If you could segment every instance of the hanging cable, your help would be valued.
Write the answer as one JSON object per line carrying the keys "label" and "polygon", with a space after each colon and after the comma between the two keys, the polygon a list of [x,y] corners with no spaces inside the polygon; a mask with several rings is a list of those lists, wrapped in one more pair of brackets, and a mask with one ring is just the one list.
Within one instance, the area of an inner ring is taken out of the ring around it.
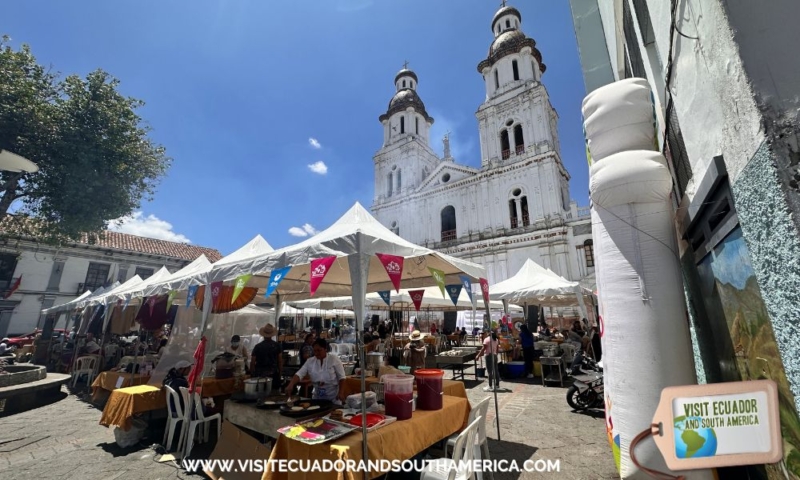
{"label": "hanging cable", "polygon": [[662,434],[661,433],[661,426],[658,424],[651,424],[650,428],[647,429],[638,434],[631,442],[629,449],[629,453],[632,463],[639,469],[651,477],[660,480],[685,480],[685,477],[681,475],[677,476],[661,472],[642,466],[636,458],[635,453],[635,448],[640,442],[648,437]]}

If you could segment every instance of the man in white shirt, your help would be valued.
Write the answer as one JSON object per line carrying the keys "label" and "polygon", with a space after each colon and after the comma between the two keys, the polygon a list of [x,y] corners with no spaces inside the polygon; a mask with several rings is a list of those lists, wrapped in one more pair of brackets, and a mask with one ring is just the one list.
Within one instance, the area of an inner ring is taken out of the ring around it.
{"label": "man in white shirt", "polygon": [[328,342],[324,339],[317,339],[313,345],[314,356],[309,359],[293,377],[286,389],[287,395],[291,395],[295,387],[306,375],[310,376],[314,388],[313,399],[331,400],[336,403],[345,399],[343,385],[346,376],[341,360],[335,355],[328,355]]}

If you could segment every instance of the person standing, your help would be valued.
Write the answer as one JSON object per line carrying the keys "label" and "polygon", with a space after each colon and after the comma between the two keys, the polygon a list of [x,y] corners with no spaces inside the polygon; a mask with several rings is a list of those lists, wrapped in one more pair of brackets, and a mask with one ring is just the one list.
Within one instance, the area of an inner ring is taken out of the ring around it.
{"label": "person standing", "polygon": [[251,368],[253,372],[253,376],[259,378],[273,378],[273,389],[279,389],[281,384],[281,377],[283,366],[283,362],[282,349],[281,345],[272,338],[275,334],[275,327],[271,324],[267,324],[258,331],[265,339],[256,345],[253,349],[251,357]]}
{"label": "person standing", "polygon": [[249,364],[250,360],[247,349],[241,342],[241,339],[239,335],[233,335],[230,341],[230,345],[226,351],[235,355],[243,359],[245,369],[249,369]]}
{"label": "person standing", "polygon": [[527,325],[523,324],[520,327],[520,331],[519,336],[523,354],[526,376],[528,378],[533,378],[534,344],[534,338]]}
{"label": "person standing", "polygon": [[482,390],[486,391],[499,390],[499,378],[497,370],[497,362],[499,343],[497,332],[497,328],[493,328],[490,334],[484,339],[481,351],[478,353],[477,358],[486,357],[486,367],[488,375],[488,385]]}
{"label": "person standing", "polygon": [[345,391],[342,387],[343,383],[346,378],[342,361],[335,355],[328,355],[328,342],[324,339],[316,339],[313,345],[314,356],[308,359],[290,381],[285,391],[287,395],[291,396],[297,384],[308,375],[314,387],[312,399],[329,400],[335,403],[339,403],[345,399]]}
{"label": "person standing", "polygon": [[410,373],[413,374],[416,369],[425,367],[425,360],[427,352],[427,348],[422,341],[421,331],[415,329],[411,334],[409,338],[411,341],[405,346],[403,355],[407,363],[410,367]]}
{"label": "person standing", "polygon": [[306,333],[304,339],[304,343],[300,351],[300,356],[301,364],[305,364],[306,361],[314,356],[313,345],[316,337],[313,332],[310,331]]}

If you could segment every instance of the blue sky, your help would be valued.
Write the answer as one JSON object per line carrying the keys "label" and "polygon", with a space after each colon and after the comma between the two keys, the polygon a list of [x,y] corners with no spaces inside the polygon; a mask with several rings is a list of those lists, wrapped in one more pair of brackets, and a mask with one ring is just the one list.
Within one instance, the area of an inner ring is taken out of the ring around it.
{"label": "blue sky", "polygon": [[[175,161],[152,201],[145,204],[126,228],[131,232],[171,239],[185,239],[229,253],[260,233],[276,248],[296,242],[305,225],[325,229],[357,200],[369,208],[374,194],[372,157],[382,144],[382,127],[378,121],[394,91],[393,78],[406,59],[419,77],[419,93],[435,122],[431,142],[441,153],[441,135],[449,129],[456,162],[476,166],[480,164],[477,122],[473,114],[486,97],[482,79],[476,68],[487,52],[492,39],[490,21],[500,2],[481,0],[298,0],[281,2],[258,0],[129,1],[85,0],[77,2],[16,0],[3,2],[1,34],[11,35],[13,46],[28,42],[39,61],[65,74],[85,74],[99,67],[120,78],[123,93],[146,101],[139,114],[154,128],[152,135]],[[536,40],[548,70],[542,78],[560,118],[559,126],[563,160],[572,176],[571,195],[582,205],[587,204],[588,179],[579,108],[584,92],[568,1],[519,0],[510,3],[522,12],[524,33]],[[323,161],[326,169],[308,167]]]}

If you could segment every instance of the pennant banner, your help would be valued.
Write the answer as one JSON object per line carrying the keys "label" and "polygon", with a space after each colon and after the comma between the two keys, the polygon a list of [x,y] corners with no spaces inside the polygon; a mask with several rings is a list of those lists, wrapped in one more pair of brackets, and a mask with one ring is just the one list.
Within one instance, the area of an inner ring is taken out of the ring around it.
{"label": "pennant banner", "polygon": [[214,307],[220,295],[222,286],[223,286],[223,281],[218,281],[210,284],[212,304],[212,313]]}
{"label": "pennant banner", "polygon": [[390,302],[391,297],[391,293],[390,289],[385,291],[379,291],[377,292],[383,300],[387,305],[387,306],[391,306],[391,300]]}
{"label": "pennant banner", "polygon": [[153,314],[154,308],[156,304],[157,299],[156,296],[151,296],[148,300],[147,304],[148,303],[150,310],[150,316],[154,315]]}
{"label": "pennant banner", "polygon": [[242,275],[236,278],[235,284],[231,300],[231,304],[233,304],[239,295],[245,287],[247,283],[252,276],[251,274],[245,274],[247,275]]}
{"label": "pennant banner", "polygon": [[443,298],[445,298],[445,273],[441,270],[436,269],[431,267],[427,267],[434,278],[436,282],[438,287],[439,287]]}
{"label": "pennant banner", "polygon": [[185,307],[189,307],[192,303],[199,287],[199,285],[188,286],[188,292]]}
{"label": "pennant banner", "polygon": [[386,254],[376,253],[376,255],[379,259],[384,267],[397,293],[399,293],[401,282],[404,258],[400,256]]}
{"label": "pennant banner", "polygon": [[336,259],[336,255],[324,258],[311,260],[310,269],[310,295],[313,296],[325,277]]}
{"label": "pennant banner", "polygon": [[460,275],[459,277],[463,284],[464,288],[467,292],[470,300],[474,307],[475,303],[475,299],[473,297],[472,287],[471,280],[465,275]]}
{"label": "pennant banner", "polygon": [[408,293],[412,300],[414,304],[416,311],[420,311],[421,304],[424,294],[424,290],[409,290]]}
{"label": "pennant banner", "polygon": [[480,278],[479,280],[484,301],[487,306],[489,305],[489,286],[488,281],[484,278]]}
{"label": "pennant banner", "polygon": [[168,296],[166,308],[166,309],[168,313],[173,303],[174,299],[178,292],[175,290],[171,290],[173,291],[170,291]]}
{"label": "pennant banner", "polygon": [[271,272],[265,295],[265,297],[269,297],[277,288],[280,283],[285,277],[291,268],[291,266],[287,266],[279,269],[275,269]]}
{"label": "pennant banner", "polygon": [[453,284],[448,286],[447,284],[446,289],[454,306],[458,306],[458,301],[463,285],[461,284]]}

